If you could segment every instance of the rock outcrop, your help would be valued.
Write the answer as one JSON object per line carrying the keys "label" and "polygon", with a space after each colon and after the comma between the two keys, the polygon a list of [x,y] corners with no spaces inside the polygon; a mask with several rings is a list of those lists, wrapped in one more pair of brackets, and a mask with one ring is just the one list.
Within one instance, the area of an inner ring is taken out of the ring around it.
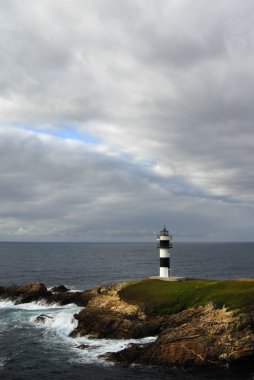
{"label": "rock outcrop", "polygon": [[29,284],[23,285],[10,287],[4,288],[5,287],[0,287],[0,298],[3,299],[9,299],[13,301],[15,301],[15,303],[26,303],[34,301],[48,296],[49,294],[45,285],[41,283],[31,283],[33,284]]}
{"label": "rock outcrop", "polygon": [[[254,354],[254,314],[250,311],[230,311],[225,308],[217,308],[211,301],[207,305],[187,309],[175,314],[157,315],[147,315],[142,304],[131,304],[120,298],[119,293],[127,284],[124,282],[116,284],[103,286],[81,292],[69,292],[61,286],[53,292],[47,290],[44,284],[38,283],[6,288],[0,287],[0,299],[11,299],[17,303],[43,300],[48,303],[57,302],[62,305],[70,303],[85,307],[79,313],[74,315],[78,322],[78,327],[69,335],[73,337],[86,335],[92,338],[106,338],[121,339],[140,338],[150,336],[157,336],[157,340],[147,344],[132,344],[123,350],[115,353],[110,353],[104,356],[108,360],[129,365],[134,363],[146,365],[163,366],[209,366],[253,360]],[[38,323],[45,323],[49,316],[41,315],[36,318]]]}
{"label": "rock outcrop", "polygon": [[107,359],[126,364],[137,363],[149,365],[170,366],[195,366],[214,365],[238,362],[249,358],[253,360],[254,352],[254,335],[251,315],[235,315],[225,309],[215,309],[211,302],[207,306],[186,310],[169,318],[169,326],[162,330],[155,342],[145,345],[136,345],[134,344],[119,352],[109,354]]}
{"label": "rock outcrop", "polygon": [[53,292],[57,293],[61,293],[69,291],[70,290],[63,285],[59,285],[59,286],[54,287],[50,290]]}
{"label": "rock outcrop", "polygon": [[43,301],[48,304],[57,303],[60,305],[66,305],[72,303],[82,307],[86,306],[89,301],[93,298],[96,293],[94,289],[81,292],[70,292],[65,290],[66,288],[62,286],[54,288],[58,290],[53,291],[49,291],[44,284],[40,283],[33,283],[24,285],[9,287],[0,287],[0,299],[7,299],[11,300],[16,304],[28,303],[35,301]]}
{"label": "rock outcrop", "polygon": [[38,316],[34,319],[35,324],[36,323],[41,324],[45,324],[47,320],[53,319],[53,317],[43,314],[42,314]]}
{"label": "rock outcrop", "polygon": [[147,318],[140,306],[129,304],[120,299],[118,293],[126,284],[125,282],[101,287],[96,289],[96,293],[88,303],[86,308],[81,310],[79,313],[74,315],[78,322],[78,327],[71,333],[71,337],[87,335],[92,338],[101,338],[122,339],[139,338],[157,335],[164,327],[165,323],[167,323],[167,317],[156,316],[152,318]]}
{"label": "rock outcrop", "polygon": [[207,305],[188,309],[176,314],[159,316],[149,316],[145,314],[142,305],[130,305],[119,298],[119,292],[126,284],[121,283],[103,288],[103,292],[98,288],[97,293],[88,303],[86,308],[74,317],[78,320],[78,327],[72,332],[70,336],[87,335],[93,338],[106,338],[121,339],[140,338],[150,336],[159,336],[153,343],[145,344],[132,344],[124,350],[104,356],[109,360],[129,365],[134,363],[147,365],[164,366],[210,366],[245,361],[254,357],[254,334],[253,321],[254,315],[250,312],[241,313],[229,311],[225,308],[217,308],[211,301]]}

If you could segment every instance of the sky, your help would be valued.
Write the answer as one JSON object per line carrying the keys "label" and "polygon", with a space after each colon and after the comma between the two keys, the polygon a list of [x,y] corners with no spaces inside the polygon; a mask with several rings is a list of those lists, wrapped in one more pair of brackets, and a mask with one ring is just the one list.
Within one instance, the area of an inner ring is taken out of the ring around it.
{"label": "sky", "polygon": [[0,15],[0,241],[154,241],[155,235],[165,225],[171,230],[174,241],[203,242],[254,241],[254,176],[254,2],[250,0],[137,0],[1,0]]}

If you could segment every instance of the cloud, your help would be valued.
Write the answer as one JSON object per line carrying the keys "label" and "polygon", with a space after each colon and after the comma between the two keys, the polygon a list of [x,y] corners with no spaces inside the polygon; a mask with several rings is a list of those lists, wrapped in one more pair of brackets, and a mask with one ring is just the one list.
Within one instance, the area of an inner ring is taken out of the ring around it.
{"label": "cloud", "polygon": [[179,239],[195,240],[251,240],[253,223],[253,180],[251,174],[253,166],[253,66],[254,62],[253,5],[251,1],[223,0],[216,5],[206,0],[198,1],[182,0],[159,3],[154,0],[135,2],[63,0],[38,2],[9,0],[1,3],[0,69],[1,201],[0,211],[2,238],[9,239],[75,240],[146,239],[162,224],[169,223]]}

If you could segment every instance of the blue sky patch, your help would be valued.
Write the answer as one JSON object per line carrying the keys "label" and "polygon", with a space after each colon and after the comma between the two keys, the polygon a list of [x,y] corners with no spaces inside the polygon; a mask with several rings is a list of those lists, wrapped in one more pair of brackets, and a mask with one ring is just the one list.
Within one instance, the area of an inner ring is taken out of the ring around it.
{"label": "blue sky patch", "polygon": [[48,134],[54,135],[54,136],[66,139],[71,139],[76,140],[83,141],[87,143],[93,144],[97,144],[101,141],[95,136],[87,133],[78,133],[74,130],[57,130],[50,133]]}
{"label": "blue sky patch", "polygon": [[28,125],[20,124],[16,124],[12,126],[20,128],[36,133],[44,134],[61,138],[66,139],[70,139],[78,141],[82,141],[89,144],[96,144],[100,143],[100,139],[97,137],[89,133],[81,132],[77,132],[76,127],[71,125],[61,124],[61,126],[55,128],[50,129],[36,128],[32,126]]}

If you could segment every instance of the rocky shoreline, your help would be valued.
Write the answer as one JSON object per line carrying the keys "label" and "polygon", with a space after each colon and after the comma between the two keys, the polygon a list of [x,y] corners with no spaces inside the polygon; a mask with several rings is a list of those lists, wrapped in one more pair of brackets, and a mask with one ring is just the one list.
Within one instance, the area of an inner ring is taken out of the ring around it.
{"label": "rocky shoreline", "polygon": [[[110,353],[103,357],[108,360],[129,365],[134,363],[145,365],[190,367],[211,366],[242,363],[253,359],[254,353],[254,314],[250,311],[230,311],[224,307],[218,309],[213,302],[209,302],[205,305],[187,309],[175,314],[153,315],[146,314],[142,304],[129,303],[120,298],[119,292],[128,285],[126,282],[102,286],[80,292],[71,292],[63,286],[58,287],[48,290],[44,284],[37,283],[12,287],[0,287],[0,300],[11,300],[16,304],[42,301],[48,304],[57,303],[61,305],[74,304],[84,308],[74,316],[78,322],[76,329],[71,332],[70,337],[85,336],[92,338],[124,339],[141,338],[151,336],[159,337],[153,342],[146,344],[132,344],[123,350],[115,353]],[[41,323],[48,316],[42,315],[37,317]]]}

